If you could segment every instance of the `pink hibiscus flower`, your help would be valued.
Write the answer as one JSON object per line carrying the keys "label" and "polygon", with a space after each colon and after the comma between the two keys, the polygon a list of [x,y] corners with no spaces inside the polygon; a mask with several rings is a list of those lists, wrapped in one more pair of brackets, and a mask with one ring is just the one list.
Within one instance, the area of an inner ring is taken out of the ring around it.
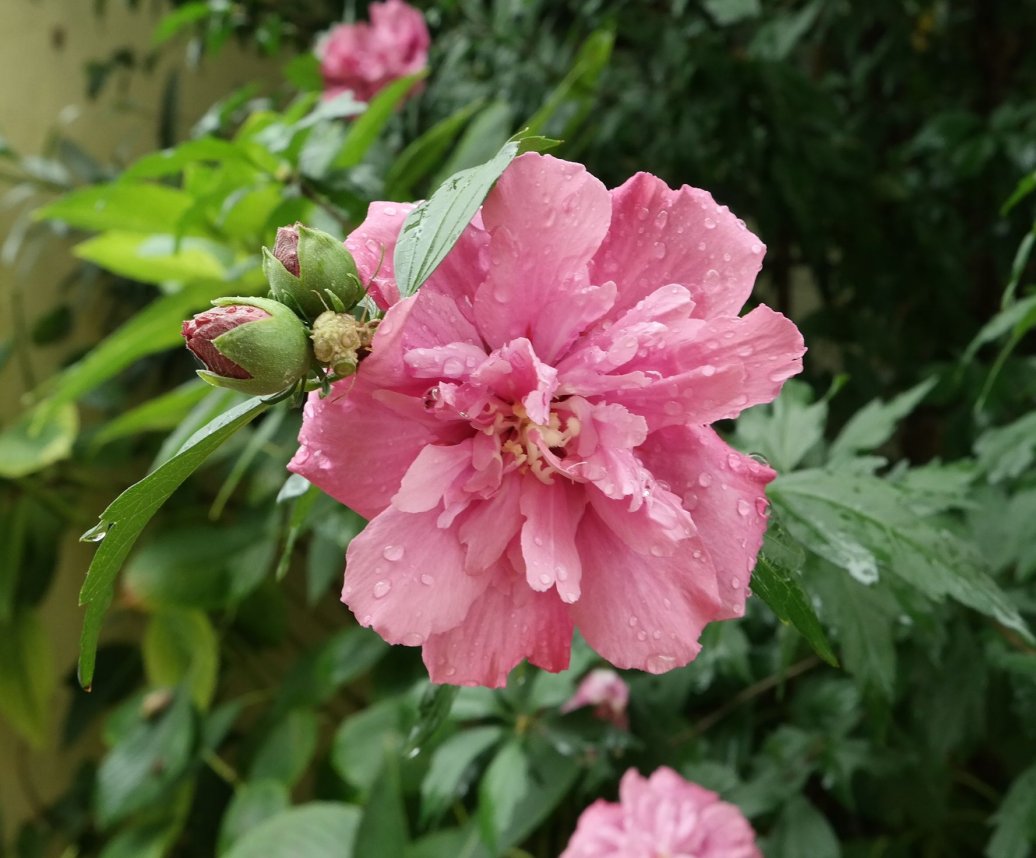
{"label": "pink hibiscus flower", "polygon": [[784,380],[802,369],[803,339],[791,321],[764,306],[738,317],[761,264],[763,247],[744,225],[703,191],[684,187],[675,192],[650,174],[638,174],[611,193],[579,164],[528,153],[512,162],[454,248],[416,296],[400,301],[392,264],[395,241],[410,206],[373,202],[365,222],[345,241],[380,306],[389,308],[357,375],[338,383],[328,398],[310,397],[292,469],[371,521],[349,547],[343,599],[360,621],[391,642],[421,647],[433,682],[499,686],[522,658],[553,672],[566,669],[574,626],[598,653],[616,666],[660,673],[687,663],[699,652],[698,637],[707,622],[740,616],[766,522],[765,485],[776,475],[770,468],[729,448],[708,425],[776,396]]}
{"label": "pink hibiscus flower", "polygon": [[629,699],[629,686],[615,671],[605,668],[599,668],[591,671],[584,677],[573,696],[561,706],[560,711],[566,713],[587,706],[594,706],[594,715],[602,720],[609,721],[621,729],[628,729],[628,718],[626,712]]}
{"label": "pink hibiscus flower", "polygon": [[646,779],[630,768],[621,779],[619,803],[598,800],[581,813],[576,830],[561,858],[658,858],[662,856],[694,858],[761,858],[762,854],[755,844],[754,831],[736,806],[720,800],[717,794],[684,779],[671,769],[662,766]]}
{"label": "pink hibiscus flower", "polygon": [[342,24],[331,29],[318,43],[316,50],[325,84],[324,97],[329,98],[349,90],[361,101],[368,101],[382,88],[398,78],[417,73],[426,67],[430,38],[422,13],[401,0],[372,3],[369,8],[370,23]]}

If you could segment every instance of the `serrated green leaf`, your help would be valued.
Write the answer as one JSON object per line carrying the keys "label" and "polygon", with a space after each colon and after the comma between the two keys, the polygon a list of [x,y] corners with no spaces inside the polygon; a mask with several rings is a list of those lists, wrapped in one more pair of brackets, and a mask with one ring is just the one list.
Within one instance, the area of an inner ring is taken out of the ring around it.
{"label": "serrated green leaf", "polygon": [[779,397],[770,406],[750,409],[740,416],[736,430],[736,440],[738,448],[763,455],[772,466],[782,473],[792,471],[822,439],[828,411],[826,398],[813,403],[813,390],[804,383],[792,380],[786,383]]}
{"label": "serrated green leaf", "polygon": [[53,694],[56,688],[56,676],[50,639],[35,610],[20,610],[10,620],[0,623],[0,711],[18,733],[38,748],[43,746],[49,733]]}
{"label": "serrated green leaf", "polygon": [[95,231],[118,230],[133,233],[173,233],[180,218],[194,203],[193,196],[184,192],[167,186],[143,182],[121,181],[75,190],[34,212],[35,219],[60,220],[78,229]]}
{"label": "serrated green leaf", "polygon": [[432,754],[428,770],[421,783],[421,826],[425,827],[441,818],[452,802],[460,800],[466,787],[465,776],[470,770],[475,760],[500,740],[503,732],[500,726],[490,725],[462,730],[444,741]]}
{"label": "serrated green leaf", "polygon": [[225,854],[225,858],[317,858],[351,858],[354,853],[353,847],[360,818],[360,810],[354,806],[331,802],[313,802],[280,812],[246,833]]}
{"label": "serrated green leaf", "polygon": [[917,514],[909,505],[909,500],[897,486],[877,477],[814,469],[781,476],[767,490],[781,511],[783,524],[804,546],[847,571],[863,583],[874,583],[882,568],[930,598],[939,600],[948,596],[991,617],[1031,641],[1032,635],[1017,609],[985,571],[982,560],[972,546]]}
{"label": "serrated green leaf", "polygon": [[23,413],[0,432],[0,478],[17,479],[37,472],[70,456],[79,428],[78,412],[74,404],[64,403],[56,406],[44,405]]}
{"label": "serrated green leaf", "polygon": [[792,625],[806,640],[818,655],[826,662],[837,667],[838,663],[814,610],[795,573],[790,569],[781,565],[763,552],[758,558],[752,577],[752,591],[766,603],[782,622]]}
{"label": "serrated green leaf", "polygon": [[998,483],[1018,477],[1026,471],[1036,458],[1036,411],[1031,411],[1012,423],[985,431],[978,439],[974,447],[980,469],[985,472],[990,482]]}
{"label": "serrated green leaf", "polygon": [[523,133],[509,139],[487,163],[456,173],[434,192],[430,198],[411,211],[404,222],[394,253],[394,269],[401,296],[406,297],[415,293],[447,255],[474,216],[494,184],[514,158],[526,151],[541,151],[557,142],[537,136],[527,136]]}
{"label": "serrated green leaf", "polygon": [[91,541],[102,540],[89,567],[80,595],[80,604],[87,606],[80,644],[79,677],[82,685],[88,689],[93,679],[94,662],[98,638],[106,610],[112,600],[115,580],[124,560],[143,528],[174,491],[213,452],[238,430],[268,408],[269,404],[258,398],[252,398],[214,420],[190,438],[176,455],[152,473],[123,492],[101,515],[99,524],[83,537]]}
{"label": "serrated green leaf", "polygon": [[332,163],[333,168],[346,169],[355,166],[361,162],[395,112],[398,106],[417,83],[427,76],[427,69],[415,74],[397,79],[383,88],[372,98],[364,112],[351,124],[340,150]]}
{"label": "serrated green leaf", "polygon": [[871,452],[890,438],[901,420],[912,412],[935,385],[938,379],[930,378],[888,401],[873,400],[851,417],[830,447],[829,458],[832,462],[850,457],[861,452]]}
{"label": "serrated green leaf", "polygon": [[249,781],[238,787],[222,819],[218,840],[217,854],[223,854],[238,840],[252,830],[286,809],[290,803],[289,791],[283,783],[273,780]]}
{"label": "serrated green leaf", "polygon": [[145,633],[142,647],[145,669],[151,686],[170,687],[182,684],[189,692],[197,708],[203,711],[207,710],[212,701],[219,672],[219,647],[215,631],[206,614],[200,611],[171,608],[164,608],[152,616]]}

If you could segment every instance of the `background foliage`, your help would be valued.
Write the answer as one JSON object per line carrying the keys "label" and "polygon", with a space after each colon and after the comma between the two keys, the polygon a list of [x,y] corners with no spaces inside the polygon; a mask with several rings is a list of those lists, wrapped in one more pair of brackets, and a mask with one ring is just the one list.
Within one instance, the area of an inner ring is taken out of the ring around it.
{"label": "background foliage", "polygon": [[[585,804],[613,792],[625,768],[670,765],[742,806],[771,856],[1027,856],[1036,841],[1036,652],[1029,629],[1036,613],[1036,365],[1032,246],[1036,236],[1036,54],[1036,9],[1025,3],[821,1],[451,0],[424,5],[434,40],[423,93],[404,101],[413,79],[387,88],[369,105],[321,101],[315,63],[305,50],[338,11],[336,3],[171,3],[151,46],[129,45],[91,65],[83,83],[94,92],[147,69],[157,50],[197,64],[234,38],[285,66],[281,89],[227,92],[183,139],[176,139],[176,74],[166,84],[158,134],[166,148],[127,164],[97,164],[68,140],[43,156],[0,148],[9,205],[28,187],[54,196],[7,237],[6,258],[27,258],[68,228],[82,234],[77,275],[106,307],[104,338],[35,388],[20,415],[0,432],[0,712],[28,743],[88,747],[99,723],[103,743],[69,779],[68,792],[2,837],[9,854],[290,856],[403,855],[410,857],[559,854]],[[811,347],[804,379],[726,428],[738,446],[765,456],[782,474],[770,489],[774,516],[745,620],[707,628],[701,656],[690,667],[657,677],[631,673],[631,731],[559,709],[596,656],[577,644],[571,671],[555,676],[520,668],[505,691],[432,692],[416,655],[356,627],[336,598],[344,548],[363,521],[285,473],[300,417],[284,406],[259,416],[240,396],[201,385],[180,343],[179,322],[218,295],[264,293],[258,253],[278,226],[298,219],[342,236],[362,219],[370,199],[421,199],[454,171],[486,161],[516,129],[564,138],[561,151],[613,185],[640,169],[709,189],[750,223],[769,245],[760,297],[795,318]],[[95,520],[98,486],[110,497],[151,470],[174,474],[191,433],[233,406],[253,420],[182,484],[130,552],[120,578],[86,594],[88,636],[113,601],[89,695],[78,696],[57,736],[46,730],[56,675],[37,607],[50,586],[60,534]],[[61,342],[78,310],[71,300],[22,325],[1,359],[32,362],[32,343]]]}

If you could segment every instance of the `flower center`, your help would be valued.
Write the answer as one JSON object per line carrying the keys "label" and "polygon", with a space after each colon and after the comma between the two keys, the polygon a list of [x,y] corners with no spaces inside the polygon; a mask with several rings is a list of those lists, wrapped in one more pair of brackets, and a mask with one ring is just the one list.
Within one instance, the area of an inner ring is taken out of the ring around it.
{"label": "flower center", "polygon": [[499,410],[492,429],[501,438],[501,451],[505,456],[505,468],[508,460],[521,472],[530,471],[545,484],[553,484],[553,473],[560,473],[571,479],[571,475],[561,466],[568,442],[578,436],[580,431],[580,422],[573,414],[567,414],[563,417],[555,410],[550,411],[547,424],[536,423],[528,415],[526,408],[519,402],[511,406],[511,417],[506,417]]}

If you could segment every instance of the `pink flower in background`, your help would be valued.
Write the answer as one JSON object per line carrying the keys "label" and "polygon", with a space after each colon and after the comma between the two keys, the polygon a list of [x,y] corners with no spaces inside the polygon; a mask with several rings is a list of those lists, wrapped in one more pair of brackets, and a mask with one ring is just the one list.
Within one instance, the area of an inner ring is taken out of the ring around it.
{"label": "pink flower in background", "polygon": [[717,794],[687,781],[669,768],[662,767],[646,779],[630,768],[621,779],[619,804],[599,800],[582,812],[575,832],[561,858],[658,858],[664,856],[695,858],[761,858],[762,854],[755,844],[755,833],[737,806],[720,800]]}
{"label": "pink flower in background", "polygon": [[793,323],[763,305],[739,318],[760,266],[764,247],[745,225],[703,191],[685,187],[674,191],[652,175],[638,174],[611,192],[578,164],[528,153],[510,165],[450,254],[416,295],[401,301],[393,272],[394,243],[410,206],[377,202],[346,242],[373,297],[388,310],[356,377],[337,383],[329,397],[310,396],[292,469],[371,521],[349,547],[343,598],[361,622],[392,642],[421,647],[433,682],[500,686],[522,658],[553,672],[566,668],[574,627],[609,663],[662,673],[694,659],[705,624],[742,615],[749,579],[766,525],[765,485],[776,475],[770,468],[728,447],[708,425],[775,397],[786,379],[800,371],[805,344]]}
{"label": "pink flower in background", "polygon": [[359,100],[368,101],[382,88],[396,79],[419,72],[426,67],[430,38],[422,13],[401,0],[372,3],[369,8],[370,23],[342,24],[331,29],[319,42],[316,50],[325,84],[325,97],[333,97],[349,89]]}
{"label": "pink flower in background", "polygon": [[610,722],[623,729],[628,729],[628,719],[626,713],[629,697],[629,686],[615,671],[605,668],[594,669],[584,677],[574,695],[562,705],[561,712],[565,713],[587,706],[592,706],[596,717]]}

